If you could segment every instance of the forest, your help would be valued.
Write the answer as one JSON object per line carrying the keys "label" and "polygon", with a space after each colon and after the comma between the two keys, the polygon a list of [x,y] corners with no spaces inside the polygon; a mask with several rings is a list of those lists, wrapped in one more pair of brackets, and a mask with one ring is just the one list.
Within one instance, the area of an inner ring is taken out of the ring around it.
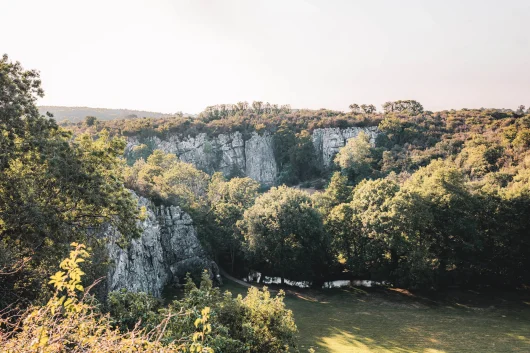
{"label": "forest", "polygon": [[[297,352],[295,315],[284,303],[285,281],[300,281],[319,289],[329,280],[372,280],[397,289],[435,291],[450,288],[474,289],[487,288],[513,289],[525,287],[530,281],[530,109],[467,109],[430,112],[414,99],[383,103],[380,113],[374,105],[352,103],[347,111],[293,109],[289,106],[261,102],[212,105],[197,116],[135,117],[105,121],[91,115],[79,122],[56,122],[52,115],[41,115],[35,101],[44,94],[38,72],[24,68],[4,55],[0,61],[0,345],[7,352],[16,352],[21,345],[40,352],[128,351],[153,352]],[[211,274],[200,269],[180,279],[181,294],[168,302],[145,293],[123,291],[106,292],[104,277],[112,264],[106,253],[107,239],[98,236],[98,229],[108,224],[120,231],[122,248],[141,235],[146,210],[139,207],[131,191],[159,205],[177,205],[191,215],[201,244],[212,259],[233,276],[241,279],[254,270],[265,276],[281,278],[279,295],[250,287],[246,296],[232,296],[214,285]],[[226,174],[198,168],[175,155],[145,144],[126,152],[128,138],[176,135],[216,135],[238,131],[246,138],[254,133],[271,135],[277,173],[275,185],[263,185],[241,173]],[[375,140],[362,131],[343,145],[328,166],[319,164],[311,134],[318,128],[378,127]]]}

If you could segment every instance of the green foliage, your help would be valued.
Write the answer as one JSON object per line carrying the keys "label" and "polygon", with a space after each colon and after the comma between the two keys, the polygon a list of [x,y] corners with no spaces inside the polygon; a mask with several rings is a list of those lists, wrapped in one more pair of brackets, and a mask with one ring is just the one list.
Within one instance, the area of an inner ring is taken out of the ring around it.
{"label": "green foliage", "polygon": [[301,181],[308,180],[320,175],[320,172],[316,163],[317,159],[316,154],[311,135],[307,130],[304,130],[296,135],[296,143],[289,152],[290,164],[293,168],[293,171],[297,179]]}
{"label": "green foliage", "polygon": [[335,157],[335,162],[350,179],[356,182],[358,182],[368,177],[372,174],[372,170],[371,165],[373,161],[372,157],[373,153],[373,149],[370,143],[370,139],[368,135],[362,131],[361,131],[358,136],[349,140],[343,148],[342,147]]}
{"label": "green foliage", "polygon": [[400,100],[392,102],[387,102],[383,104],[383,111],[386,113],[398,112],[401,113],[405,112],[412,115],[415,115],[423,113],[423,106],[418,102],[414,100]]}
{"label": "green foliage", "polygon": [[324,192],[312,194],[313,206],[320,211],[324,216],[328,215],[332,208],[342,203],[346,203],[351,200],[352,192],[352,187],[348,185],[348,178],[339,172],[335,172],[332,176],[330,181]]}
{"label": "green foliage", "polygon": [[398,184],[394,175],[385,179],[364,180],[354,189],[351,201],[344,202],[327,211],[325,207],[321,207],[326,231],[332,234],[332,249],[339,262],[354,276],[390,280],[397,285],[413,287],[437,287],[451,284],[474,285],[481,283],[494,283],[498,285],[524,283],[529,263],[524,254],[530,246],[528,234],[529,220],[521,215],[529,208],[528,189],[528,172],[519,172],[513,182],[506,182],[501,185],[480,184],[468,181],[463,171],[450,161],[435,160]]}
{"label": "green foliage", "polygon": [[[142,143],[146,143],[147,137],[156,136],[163,138],[169,134],[185,136],[203,133],[213,136],[240,131],[245,137],[256,131],[261,133],[268,132],[274,135],[283,122],[296,134],[306,130],[310,132],[318,128],[344,128],[354,126],[375,126],[380,122],[382,117],[378,113],[364,114],[356,114],[324,109],[316,110],[301,109],[297,110],[292,110],[286,106],[282,107],[272,105],[267,109],[267,103],[255,108],[245,104],[229,113],[229,105],[219,105],[212,108],[208,108],[196,118],[176,115],[172,117],[158,117],[152,114],[153,118],[119,119],[108,121],[100,121],[95,128],[95,132],[107,129],[112,135],[125,136],[134,136],[140,138]],[[77,133],[81,133],[87,130],[94,131],[94,127],[88,128],[84,123],[67,123],[63,125]]]}
{"label": "green foliage", "polygon": [[165,332],[160,338],[162,342],[172,342],[182,337],[188,337],[194,333],[193,326],[201,323],[200,308],[204,307],[209,308],[205,343],[216,352],[261,352],[265,353],[296,352],[295,337],[297,330],[291,311],[285,308],[283,291],[274,297],[265,289],[261,291],[256,288],[250,288],[244,299],[242,296],[234,297],[228,292],[222,294],[219,288],[214,288],[206,272],[198,288],[189,276],[186,285],[186,292],[184,298],[173,301],[167,308],[157,309],[149,303],[156,303],[155,299],[145,295],[125,292],[117,292],[110,294],[114,301],[119,303],[117,308],[111,305],[111,312],[113,319],[117,313],[119,318],[123,318],[123,306],[139,309],[124,313],[127,323],[139,322],[142,327],[150,328],[164,324],[166,328]]}
{"label": "green foliage", "polygon": [[86,126],[90,126],[88,127],[95,125],[97,122],[98,121],[96,117],[92,116],[86,116],[85,118],[85,122]]}
{"label": "green foliage", "polygon": [[266,273],[279,275],[282,280],[286,277],[305,280],[309,278],[318,279],[323,273],[327,257],[328,240],[323,231],[321,215],[312,207],[309,195],[301,191],[283,186],[277,188],[275,187],[257,198],[255,204],[245,212],[240,227],[246,240],[250,257],[255,264]]}
{"label": "green foliage", "polygon": [[124,332],[133,329],[140,321],[147,329],[153,329],[158,319],[157,311],[162,308],[162,301],[147,294],[142,292],[138,293],[128,291],[124,289],[120,291],[110,292],[107,299],[107,306],[114,325]]}
{"label": "green foliage", "polygon": [[273,136],[274,155],[279,169],[278,184],[294,185],[301,181],[307,180],[317,176],[321,173],[316,163],[317,159],[316,154],[310,133],[304,129],[300,133],[296,134],[292,128],[284,121]]}
{"label": "green foliage", "polygon": [[231,270],[233,273],[235,269],[236,256],[242,253],[243,237],[237,226],[237,222],[241,220],[245,211],[253,204],[257,196],[260,185],[255,181],[249,178],[232,178],[227,182],[221,173],[215,173],[212,177],[208,189],[208,199],[215,226],[215,231],[210,234],[209,244],[216,250],[217,255],[229,253]]}
{"label": "green foliage", "polygon": [[52,119],[39,115],[34,100],[43,95],[38,74],[34,71],[24,71],[19,63],[11,63],[5,55],[0,62],[0,260],[4,261],[0,266],[8,272],[17,267],[19,271],[2,277],[0,288],[0,304],[8,304],[20,296],[27,298],[43,297],[49,293],[43,280],[48,276],[54,263],[66,253],[68,244],[73,241],[82,241],[97,248],[102,241],[91,237],[92,230],[105,223],[114,224],[123,235],[134,236],[139,233],[135,223],[139,214],[135,200],[123,186],[122,170],[123,166],[122,158],[125,142],[122,138],[111,138],[106,131],[101,131],[98,139],[83,133],[73,139],[71,133],[58,127]]}
{"label": "green foliage", "polygon": [[[164,317],[158,317],[159,324],[151,329],[135,327],[129,330],[121,331],[115,329],[109,317],[101,314],[94,301],[87,297],[87,291],[82,295],[84,289],[80,282],[84,274],[78,265],[90,257],[83,244],[71,243],[73,248],[69,257],[60,263],[61,270],[54,275],[49,282],[55,289],[55,293],[46,305],[29,307],[26,311],[19,313],[13,322],[0,317],[0,345],[5,353],[26,352],[40,352],[44,353],[61,352],[142,352],[149,353],[190,352],[211,353],[215,352],[208,344],[211,327],[210,322],[210,310],[207,306],[198,314],[194,313],[195,323],[188,330],[189,334],[176,337],[168,342],[161,342],[161,337],[167,334],[167,322],[178,317],[188,317],[192,313],[178,313]],[[119,303],[127,303],[127,299],[118,298]],[[139,309],[147,312],[143,306]]]}
{"label": "green foliage", "polygon": [[178,205],[189,212],[195,212],[205,206],[209,179],[209,175],[197,169],[193,165],[181,161],[173,154],[165,153],[160,150],[155,150],[145,161],[142,159],[136,161],[134,165],[125,171],[126,186],[158,202],[166,202],[172,204]]}

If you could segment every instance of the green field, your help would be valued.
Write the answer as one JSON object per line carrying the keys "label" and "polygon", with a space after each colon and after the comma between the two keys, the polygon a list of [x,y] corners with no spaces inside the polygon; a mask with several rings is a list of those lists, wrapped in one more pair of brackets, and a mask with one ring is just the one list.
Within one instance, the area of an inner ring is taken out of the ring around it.
{"label": "green field", "polygon": [[[443,299],[427,298],[412,294],[406,291],[343,289],[317,291],[307,290],[287,293],[286,305],[293,310],[299,330],[300,351],[304,352],[312,346],[316,352],[326,353],[367,352],[397,352],[401,353],[416,352],[426,353],[493,352],[530,352],[530,302],[519,293],[507,293],[499,294],[464,291],[444,295]],[[246,292],[246,288],[227,280],[223,288],[237,294]]]}

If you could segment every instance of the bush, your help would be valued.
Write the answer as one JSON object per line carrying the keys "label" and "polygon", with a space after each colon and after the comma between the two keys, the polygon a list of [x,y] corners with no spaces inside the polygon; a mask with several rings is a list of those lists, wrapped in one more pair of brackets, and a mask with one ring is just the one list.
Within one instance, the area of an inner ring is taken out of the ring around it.
{"label": "bush", "polygon": [[40,352],[45,353],[70,352],[130,352],[169,353],[190,351],[192,352],[211,353],[215,352],[207,344],[210,327],[208,320],[210,316],[209,307],[190,313],[180,313],[176,315],[181,318],[193,315],[195,329],[190,329],[191,335],[180,337],[170,342],[164,342],[160,339],[166,332],[166,323],[175,317],[170,315],[163,318],[157,326],[150,330],[136,326],[130,330],[121,331],[115,328],[108,315],[103,315],[81,284],[81,279],[84,273],[79,266],[89,255],[82,244],[72,243],[73,248],[69,257],[60,264],[61,270],[51,277],[50,283],[55,287],[55,293],[45,306],[32,306],[20,315],[19,319],[7,318],[0,319],[0,344],[3,352]]}
{"label": "bush", "polygon": [[[185,287],[185,295],[183,299],[175,300],[166,308],[158,309],[157,300],[143,293],[130,293],[126,291],[114,292],[111,296],[111,314],[114,321],[132,327],[139,325],[145,330],[152,330],[164,324],[166,329],[160,337],[161,342],[173,342],[192,335],[195,331],[193,327],[200,313],[198,308],[207,307],[210,311],[207,342],[209,347],[218,352],[245,353],[249,352],[258,353],[267,353],[296,352],[295,335],[297,331],[292,312],[285,308],[283,291],[273,298],[266,289],[250,288],[246,297],[239,296],[234,298],[228,291],[222,294],[219,288],[213,287],[207,272],[204,272],[199,288],[188,275]],[[124,308],[133,308],[130,311]]]}

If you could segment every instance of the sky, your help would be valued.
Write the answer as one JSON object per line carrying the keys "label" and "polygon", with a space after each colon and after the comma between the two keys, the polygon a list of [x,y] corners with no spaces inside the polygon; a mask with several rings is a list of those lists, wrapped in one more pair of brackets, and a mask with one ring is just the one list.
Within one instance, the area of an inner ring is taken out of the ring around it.
{"label": "sky", "polygon": [[7,53],[12,60],[20,61],[25,68],[40,70],[46,96],[37,103],[45,105],[85,106],[105,108],[125,108],[171,113],[177,112],[198,113],[209,105],[257,100],[279,104],[289,104],[294,108],[347,110],[350,103],[382,105],[386,101],[415,98],[428,110],[490,107],[515,109],[521,104],[530,106],[530,0],[374,0],[370,1],[340,0],[148,0],[0,0],[0,53]]}

